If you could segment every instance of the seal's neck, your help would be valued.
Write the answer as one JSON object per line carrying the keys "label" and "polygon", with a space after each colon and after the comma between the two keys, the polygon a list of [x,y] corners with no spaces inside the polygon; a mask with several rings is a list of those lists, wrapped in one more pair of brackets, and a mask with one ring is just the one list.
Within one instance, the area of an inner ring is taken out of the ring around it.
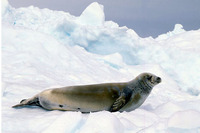
{"label": "seal's neck", "polygon": [[138,80],[138,85],[141,89],[143,93],[149,94],[151,91],[153,87],[153,85],[148,82],[147,82],[143,80],[139,81]]}
{"label": "seal's neck", "polygon": [[138,92],[146,94],[149,94],[151,91],[153,87],[153,85],[148,82],[147,82],[143,80],[134,80],[130,81],[128,86],[130,86],[128,87],[134,91],[138,90],[136,91]]}

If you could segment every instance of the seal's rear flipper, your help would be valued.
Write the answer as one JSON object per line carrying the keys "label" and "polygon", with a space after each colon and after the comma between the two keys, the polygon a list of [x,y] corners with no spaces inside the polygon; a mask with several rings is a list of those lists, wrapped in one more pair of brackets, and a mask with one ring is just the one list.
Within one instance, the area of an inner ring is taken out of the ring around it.
{"label": "seal's rear flipper", "polygon": [[37,96],[33,96],[35,97],[28,99],[24,99],[18,104],[11,107],[14,108],[25,106],[40,106],[41,108],[40,102],[39,104],[39,100]]}
{"label": "seal's rear flipper", "polygon": [[21,104],[19,104],[12,106],[12,108],[16,108],[19,107],[24,106],[26,105],[19,103]]}

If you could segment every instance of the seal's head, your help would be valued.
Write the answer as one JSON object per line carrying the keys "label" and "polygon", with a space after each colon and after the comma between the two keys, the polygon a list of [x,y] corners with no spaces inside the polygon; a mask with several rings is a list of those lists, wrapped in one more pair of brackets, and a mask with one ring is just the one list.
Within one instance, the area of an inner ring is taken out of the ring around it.
{"label": "seal's head", "polygon": [[153,88],[153,87],[161,82],[161,78],[153,74],[149,73],[144,73],[140,74],[138,77],[137,75],[137,80],[138,78],[139,82],[144,83],[146,83],[148,86]]}

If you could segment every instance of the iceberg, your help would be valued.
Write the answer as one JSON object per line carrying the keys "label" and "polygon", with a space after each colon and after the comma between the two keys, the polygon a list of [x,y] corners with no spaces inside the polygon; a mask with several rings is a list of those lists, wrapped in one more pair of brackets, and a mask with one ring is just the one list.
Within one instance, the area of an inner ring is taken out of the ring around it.
{"label": "iceberg", "polygon": [[101,5],[96,2],[95,2],[91,4],[82,12],[82,13],[80,17],[78,19],[80,24],[84,25],[99,26],[103,25],[105,20],[104,10],[102,5]]}

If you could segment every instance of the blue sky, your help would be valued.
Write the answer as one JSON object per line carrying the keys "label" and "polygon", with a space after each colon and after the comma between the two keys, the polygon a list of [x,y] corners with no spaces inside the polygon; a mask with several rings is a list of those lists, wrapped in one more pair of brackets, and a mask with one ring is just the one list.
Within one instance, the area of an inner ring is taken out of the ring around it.
{"label": "blue sky", "polygon": [[[200,29],[200,0],[95,0],[100,4],[104,5],[104,9],[106,20],[111,20],[118,23],[121,26],[126,26],[136,31],[137,34],[142,37],[147,37],[149,36],[156,37],[161,34],[173,30],[175,24],[179,23],[182,24],[185,30],[193,30]],[[48,8],[54,10],[64,11],[76,16],[79,16],[82,12],[90,3],[95,2],[92,0],[8,0],[11,5],[16,8],[21,7],[25,7],[33,5],[40,8]]]}

